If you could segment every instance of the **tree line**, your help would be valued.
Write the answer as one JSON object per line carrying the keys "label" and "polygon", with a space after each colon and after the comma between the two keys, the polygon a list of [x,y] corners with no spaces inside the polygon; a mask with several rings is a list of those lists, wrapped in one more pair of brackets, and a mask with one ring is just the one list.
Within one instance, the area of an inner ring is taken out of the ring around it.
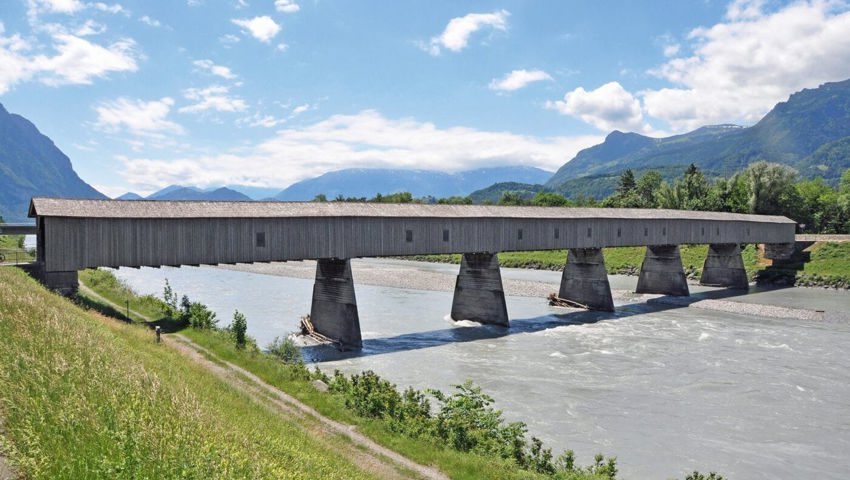
{"label": "tree line", "polygon": [[[810,180],[801,179],[795,169],[782,164],[758,161],[730,177],[710,178],[692,163],[679,177],[667,182],[657,170],[650,170],[637,177],[631,169],[624,171],[619,178],[616,190],[610,195],[601,199],[583,196],[568,198],[554,191],[541,191],[530,197],[519,192],[504,191],[497,205],[672,209],[786,216],[797,221],[799,233],[850,234],[850,168],[844,172],[837,185],[832,186],[820,177]],[[414,198],[410,192],[399,192],[370,198],[338,196],[331,201],[389,203],[472,204],[470,196],[454,196],[443,198],[426,197]],[[324,194],[318,194],[313,201],[329,201]]]}

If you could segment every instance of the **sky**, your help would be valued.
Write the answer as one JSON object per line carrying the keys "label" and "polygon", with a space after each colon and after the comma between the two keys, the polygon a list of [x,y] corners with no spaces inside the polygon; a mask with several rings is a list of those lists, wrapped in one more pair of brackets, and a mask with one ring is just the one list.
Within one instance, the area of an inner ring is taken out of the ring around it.
{"label": "sky", "polygon": [[282,189],[292,183],[338,169],[372,167],[457,171],[501,165],[527,165],[554,171],[582,149],[597,144],[614,129],[661,137],[723,122],[749,126],[795,91],[850,78],[850,4],[847,0],[779,1],[762,0],[540,1],[146,0],[0,0],[0,104],[32,121],[68,155],[80,177],[110,197],[131,191],[145,195],[172,184],[209,187],[236,185]]}

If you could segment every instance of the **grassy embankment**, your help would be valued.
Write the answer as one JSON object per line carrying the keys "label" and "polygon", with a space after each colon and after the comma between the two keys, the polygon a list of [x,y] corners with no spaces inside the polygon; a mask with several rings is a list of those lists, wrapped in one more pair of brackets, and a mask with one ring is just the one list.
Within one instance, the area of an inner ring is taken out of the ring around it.
{"label": "grassy embankment", "polygon": [[0,268],[0,414],[3,425],[0,447],[13,468],[24,478],[370,478],[292,422],[283,419],[222,382],[172,349],[156,343],[147,328],[122,323],[79,308],[64,298],[48,292],[16,268]]}
{"label": "grassy embankment", "polygon": [[[745,267],[750,280],[760,271],[771,277],[784,276],[795,280],[797,285],[808,286],[831,286],[839,288],[850,288],[850,242],[842,243],[819,242],[794,255],[791,260],[767,269],[765,261],[759,258],[758,252],[754,245],[747,245],[742,254]],[[555,251],[505,252],[499,254],[500,264],[505,267],[518,268],[532,268],[548,270],[562,270],[567,254],[566,250]],[[604,248],[605,264],[609,274],[637,274],[645,253],[645,247]],[[701,273],[707,250],[707,245],[682,245],[680,249],[684,268],[688,277],[698,279]],[[411,257],[415,260],[460,263],[460,255],[431,255]]]}
{"label": "grassy embankment", "polygon": [[[517,467],[513,462],[494,457],[456,451],[428,437],[412,438],[394,431],[390,422],[380,418],[368,418],[356,415],[340,396],[323,393],[316,389],[304,375],[304,368],[284,364],[274,357],[254,349],[237,349],[232,336],[228,332],[220,330],[215,331],[186,328],[179,332],[216,355],[217,362],[223,360],[239,366],[317,410],[322,414],[337,421],[357,426],[358,430],[382,445],[400,453],[421,464],[436,466],[452,478],[466,479],[489,478],[521,479],[547,477]],[[79,273],[81,282],[94,290],[100,295],[124,307],[126,300],[130,300],[131,317],[138,321],[141,317],[158,318],[162,316],[161,303],[153,297],[138,297],[107,271],[88,270]],[[603,479],[608,477],[577,472],[556,477],[572,480],[591,479]],[[169,329],[174,324],[167,324],[164,328]]]}

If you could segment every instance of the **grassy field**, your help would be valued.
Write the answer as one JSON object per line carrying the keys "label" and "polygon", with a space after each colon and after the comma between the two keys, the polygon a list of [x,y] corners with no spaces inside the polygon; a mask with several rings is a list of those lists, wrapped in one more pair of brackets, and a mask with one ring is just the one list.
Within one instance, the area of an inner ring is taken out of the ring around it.
{"label": "grassy field", "polygon": [[[339,397],[320,392],[311,384],[304,368],[281,363],[278,359],[255,349],[237,349],[232,336],[226,331],[198,330],[187,327],[179,332],[216,355],[215,361],[227,361],[253,373],[267,383],[276,387],[312,407],[329,418],[356,426],[361,432],[386,447],[396,451],[421,464],[436,466],[452,478],[463,479],[505,479],[548,478],[517,467],[514,463],[496,458],[454,451],[432,441],[410,438],[393,431],[388,423],[381,419],[360,417],[352,412]],[[130,299],[131,316],[140,321],[143,316],[153,319],[161,319],[162,313],[158,301],[150,297],[139,297],[121,283],[108,271],[87,270],[80,273],[81,283],[90,287],[100,295],[123,306],[125,300]],[[577,474],[566,478],[575,480],[601,478],[593,475]],[[98,301],[89,297],[86,302],[96,306]]]}
{"label": "grassy field", "polygon": [[122,323],[79,308],[60,296],[48,292],[15,268],[0,268],[0,405],[5,434],[0,440],[0,447],[15,470],[24,478],[69,478],[366,478],[370,477],[301,430],[221,382],[170,348],[155,343],[149,329]]}

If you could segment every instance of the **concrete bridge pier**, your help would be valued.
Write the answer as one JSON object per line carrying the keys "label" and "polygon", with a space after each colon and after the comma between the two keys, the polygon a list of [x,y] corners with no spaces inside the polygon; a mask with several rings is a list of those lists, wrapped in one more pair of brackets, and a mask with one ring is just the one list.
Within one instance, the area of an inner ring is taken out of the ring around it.
{"label": "concrete bridge pier", "polygon": [[614,306],[609,282],[601,248],[577,248],[570,249],[562,276],[558,297],[585,305],[591,310],[614,311]]}
{"label": "concrete bridge pier", "polygon": [[333,340],[341,343],[344,348],[358,349],[362,347],[362,341],[352,273],[349,259],[334,259],[318,259],[310,315],[315,331]]}
{"label": "concrete bridge pier", "polygon": [[719,286],[744,289],[748,289],[748,280],[741,254],[740,246],[737,244],[710,244],[700,280],[701,285]]}
{"label": "concrete bridge pier", "polygon": [[646,254],[642,264],[635,293],[660,294],[674,296],[689,296],[689,291],[678,245],[662,245],[660,246],[647,246]]}
{"label": "concrete bridge pier", "polygon": [[496,254],[490,253],[464,253],[456,283],[451,313],[451,319],[456,320],[470,320],[482,323],[508,326],[508,316],[498,260]]}

